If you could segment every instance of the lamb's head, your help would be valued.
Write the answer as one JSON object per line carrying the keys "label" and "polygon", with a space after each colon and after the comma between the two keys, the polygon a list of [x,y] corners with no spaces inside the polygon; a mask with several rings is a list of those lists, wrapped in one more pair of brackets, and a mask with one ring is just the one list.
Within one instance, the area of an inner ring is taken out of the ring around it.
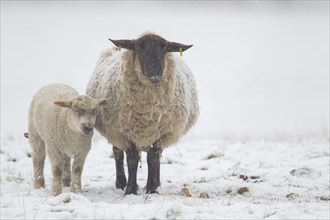
{"label": "lamb's head", "polygon": [[82,132],[84,134],[89,134],[93,130],[96,119],[96,116],[100,108],[107,108],[108,104],[108,99],[95,99],[89,96],[82,95],[67,101],[59,100],[52,102],[56,105],[60,107],[68,108],[69,112],[67,116],[68,124],[70,128],[78,132]]}
{"label": "lamb's head", "polygon": [[170,42],[159,36],[154,34],[146,34],[139,38],[134,40],[115,40],[109,39],[112,43],[119,47],[131,50],[135,52],[139,60],[142,72],[151,82],[156,83],[161,81],[163,75],[165,63],[165,57],[166,53],[171,52],[175,52],[184,51],[188,49],[194,45],[186,45],[174,42]]}

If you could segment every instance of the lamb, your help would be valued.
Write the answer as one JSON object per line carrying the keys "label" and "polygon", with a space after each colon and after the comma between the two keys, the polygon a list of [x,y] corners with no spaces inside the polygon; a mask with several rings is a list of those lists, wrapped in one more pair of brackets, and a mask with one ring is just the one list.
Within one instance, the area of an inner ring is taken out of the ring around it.
{"label": "lamb", "polygon": [[30,105],[29,113],[28,132],[25,136],[29,138],[29,142],[32,148],[32,152],[34,175],[34,187],[39,188],[45,186],[44,176],[43,172],[44,168],[46,152],[50,159],[53,178],[52,189],[52,195],[59,195],[62,191],[62,180],[64,186],[70,186],[71,178],[71,158],[73,156],[71,192],[81,192],[81,175],[86,157],[91,147],[91,140],[97,113],[101,107],[106,108],[109,102],[105,99],[95,99],[91,97],[83,95],[79,95],[75,89],[63,84],[51,84],[43,87],[35,94]]}
{"label": "lamb", "polygon": [[[101,110],[96,119],[95,128],[112,144],[116,167],[116,188],[126,189],[125,194],[137,194],[136,174],[141,151],[147,151],[148,175],[146,187],[146,193],[158,193],[157,188],[160,184],[160,159],[163,149],[176,143],[181,136],[187,133],[190,128],[196,123],[199,113],[198,99],[194,77],[182,58],[175,56],[171,52],[185,51],[193,46],[174,42],[170,42],[155,34],[145,33],[136,40],[110,40],[119,50],[105,50],[101,54],[87,87],[87,94],[95,98],[105,97],[110,100],[109,108]],[[128,182],[126,178],[123,163],[124,151],[126,152],[128,169]],[[122,48],[128,50],[120,50]]]}

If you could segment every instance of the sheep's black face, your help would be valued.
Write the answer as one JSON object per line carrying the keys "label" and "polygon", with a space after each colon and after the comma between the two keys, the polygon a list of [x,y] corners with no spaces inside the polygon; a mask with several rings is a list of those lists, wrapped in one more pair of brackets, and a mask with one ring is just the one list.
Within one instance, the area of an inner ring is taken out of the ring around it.
{"label": "sheep's black face", "polygon": [[108,39],[113,42],[116,46],[135,51],[140,63],[142,73],[147,77],[148,77],[151,82],[156,83],[160,82],[162,78],[165,66],[165,56],[167,52],[179,52],[180,50],[184,51],[190,48],[193,45],[185,45],[178,43],[173,42],[169,42],[157,35],[151,34],[147,34],[136,40],[114,40]]}
{"label": "sheep's black face", "polygon": [[167,51],[166,50],[166,40],[158,36],[154,35],[146,35],[136,41],[135,51],[139,59],[142,73],[149,78],[150,81],[154,83],[161,81],[164,70],[165,55]]}

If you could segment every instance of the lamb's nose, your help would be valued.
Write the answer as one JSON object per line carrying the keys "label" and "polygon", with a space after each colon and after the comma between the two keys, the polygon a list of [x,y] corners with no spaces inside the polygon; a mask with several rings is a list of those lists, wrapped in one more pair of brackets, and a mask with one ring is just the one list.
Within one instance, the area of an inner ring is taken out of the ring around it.
{"label": "lamb's nose", "polygon": [[93,126],[89,125],[82,125],[82,132],[83,130],[84,134],[88,134],[89,133],[93,130]]}

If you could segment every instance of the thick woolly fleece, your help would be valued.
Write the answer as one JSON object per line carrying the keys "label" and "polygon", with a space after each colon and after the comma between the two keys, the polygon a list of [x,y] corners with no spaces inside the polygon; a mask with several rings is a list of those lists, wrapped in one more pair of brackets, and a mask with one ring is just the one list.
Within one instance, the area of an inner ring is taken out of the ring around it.
{"label": "thick woolly fleece", "polygon": [[89,151],[91,144],[92,132],[86,135],[81,132],[77,132],[77,128],[71,129],[68,122],[74,117],[70,117],[71,110],[67,108],[62,108],[54,105],[52,101],[59,100],[70,100],[78,96],[79,96],[78,92],[69,86],[62,84],[52,84],[42,87],[35,95],[31,103],[29,113],[29,141],[31,142],[39,140],[47,144],[48,152],[51,153],[53,149],[59,150],[69,156],[75,155],[82,151]]}
{"label": "thick woolly fleece", "polygon": [[87,88],[87,94],[95,98],[103,97],[109,99],[110,108],[106,109],[102,109],[100,113],[97,117],[95,127],[111,144],[118,147],[123,150],[127,150],[132,142],[136,145],[138,150],[146,150],[154,143],[159,140],[161,148],[164,148],[176,143],[181,136],[185,134],[195,123],[199,114],[199,110],[195,80],[190,70],[184,62],[181,57],[175,57],[172,53],[168,53],[165,58],[165,67],[162,80],[158,83],[152,83],[146,76],[142,74],[138,58],[133,51],[127,50],[118,51],[109,49],[102,52],[96,66]]}

